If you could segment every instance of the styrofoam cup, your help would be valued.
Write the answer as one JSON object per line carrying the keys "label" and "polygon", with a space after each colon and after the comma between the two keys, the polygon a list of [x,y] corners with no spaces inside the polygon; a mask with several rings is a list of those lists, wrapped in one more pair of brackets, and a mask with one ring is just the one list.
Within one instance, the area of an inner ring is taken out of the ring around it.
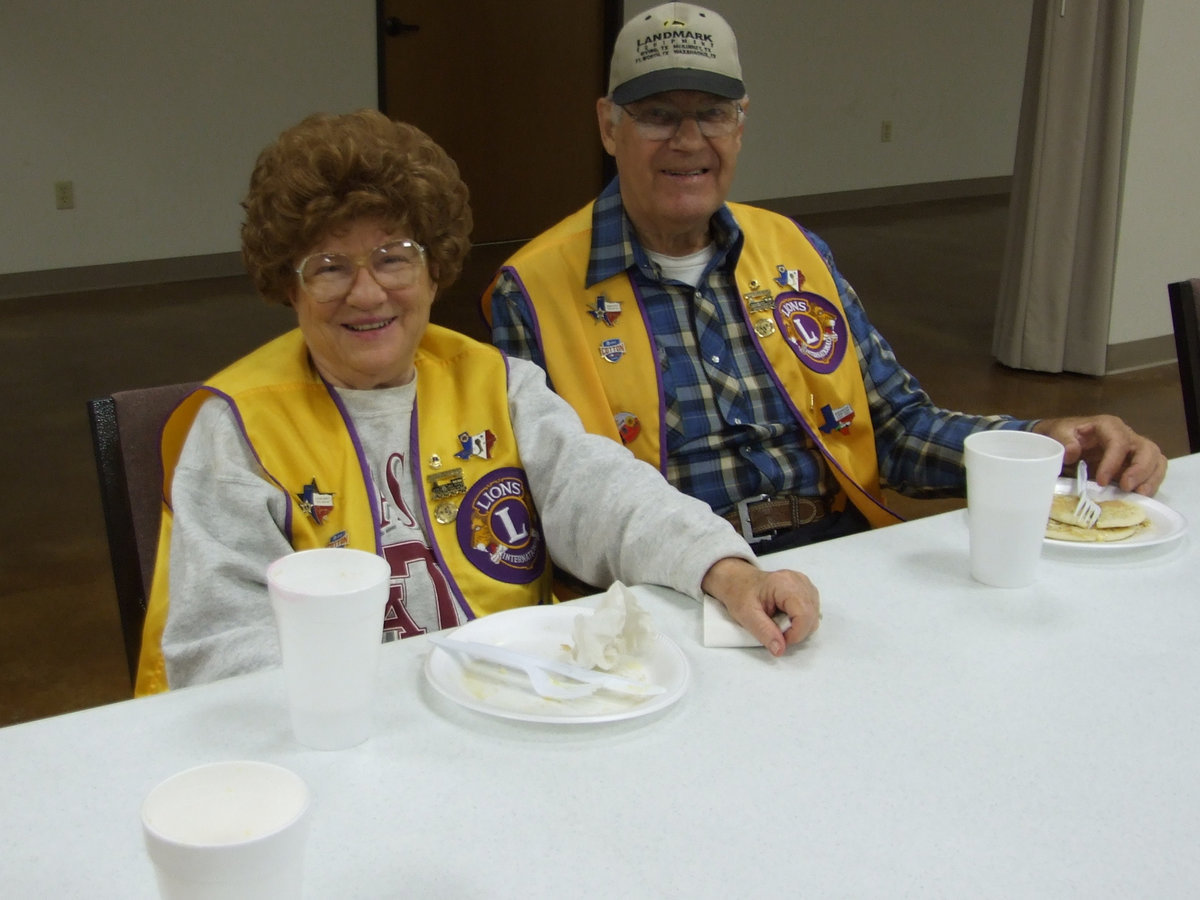
{"label": "styrofoam cup", "polygon": [[1042,548],[1056,480],[1061,470],[1064,446],[1052,438],[1028,431],[990,430],[971,434],[964,442],[970,546],[970,573],[975,580],[991,586],[1015,588],[1033,584]]}
{"label": "styrofoam cup", "polygon": [[386,560],[374,554],[347,548],[322,548],[294,553],[276,560],[267,570],[268,587],[278,629],[293,731],[299,742],[316,749],[342,749],[363,743],[372,733],[374,692],[386,604],[390,587],[390,568]]}
{"label": "styrofoam cup", "polygon": [[145,845],[154,867],[161,896],[167,900],[221,900],[251,897],[261,900],[299,898],[302,892],[304,851],[309,827],[310,792],[304,781],[290,770],[264,762],[234,761],[203,765],[183,771],[158,784],[144,800],[141,815]]}

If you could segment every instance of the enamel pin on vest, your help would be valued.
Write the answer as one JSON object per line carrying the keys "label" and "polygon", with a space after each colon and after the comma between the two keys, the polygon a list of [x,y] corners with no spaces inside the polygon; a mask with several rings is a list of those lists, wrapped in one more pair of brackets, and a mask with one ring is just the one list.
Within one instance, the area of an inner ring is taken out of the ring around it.
{"label": "enamel pin on vest", "polygon": [[333,492],[322,492],[318,486],[315,477],[295,495],[302,512],[310,517],[318,525],[324,524],[324,519],[333,511]]}
{"label": "enamel pin on vest", "polygon": [[614,327],[617,319],[621,313],[621,302],[607,300],[606,295],[600,294],[596,299],[594,304],[588,306],[588,312],[597,323],[602,322],[609,327]]}
{"label": "enamel pin on vest", "polygon": [[750,280],[749,286],[750,290],[742,296],[748,311],[754,319],[753,326],[756,333],[763,338],[768,337],[776,333],[777,329],[774,320],[770,315],[762,316],[757,314],[766,313],[773,313],[775,305],[775,298],[771,290],[760,288],[758,279]]}
{"label": "enamel pin on vest", "polygon": [[618,338],[612,338],[602,342],[599,349],[600,355],[608,362],[615,363],[625,356],[626,352],[626,347],[622,340]]}

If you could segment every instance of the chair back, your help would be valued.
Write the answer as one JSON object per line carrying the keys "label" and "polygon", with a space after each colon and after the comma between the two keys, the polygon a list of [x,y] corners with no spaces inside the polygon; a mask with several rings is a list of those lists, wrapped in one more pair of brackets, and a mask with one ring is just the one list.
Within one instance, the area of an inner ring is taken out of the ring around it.
{"label": "chair back", "polygon": [[1169,284],[1168,290],[1172,316],[1190,452],[1195,453],[1200,452],[1200,277],[1188,280]]}
{"label": "chair back", "polygon": [[88,402],[94,451],[125,650],[132,684],[136,677],[142,631],[156,555],[161,512],[163,475],[160,452],[161,431],[170,413],[200,383],[192,382],[118,392]]}

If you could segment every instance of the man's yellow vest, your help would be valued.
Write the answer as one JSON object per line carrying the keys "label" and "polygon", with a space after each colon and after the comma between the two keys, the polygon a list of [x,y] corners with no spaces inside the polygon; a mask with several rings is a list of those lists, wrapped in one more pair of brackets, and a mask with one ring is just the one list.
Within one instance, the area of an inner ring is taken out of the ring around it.
{"label": "man's yellow vest", "polygon": [[[497,349],[431,324],[416,353],[417,394],[412,423],[410,459],[432,550],[467,617],[551,601],[551,574],[544,539],[521,464],[508,408],[506,363]],[[214,395],[230,402],[263,472],[289,499],[285,531],[295,551],[333,545],[380,553],[378,496],[351,421],[335,395],[312,367],[302,335],[295,329],[224,369],[182,402],[169,419],[163,433],[164,500],[156,565],[144,628],[135,695],[167,689],[161,639],[168,609],[172,479],[186,436],[202,403]]]}
{"label": "man's yellow vest", "polygon": [[[876,527],[901,521],[882,502],[878,465],[866,392],[852,338],[831,270],[794,222],[776,214],[742,204],[728,204],[747,237],[735,271],[743,316],[755,346],[801,427],[824,456],[847,499]],[[666,438],[662,385],[647,314],[626,272],[589,287],[583,283],[591,248],[592,207],[591,203],[518,250],[505,267],[523,285],[531,301],[537,336],[554,388],[576,409],[588,430],[624,442],[640,458],[666,472]],[[484,314],[490,319],[490,289],[484,296]]]}

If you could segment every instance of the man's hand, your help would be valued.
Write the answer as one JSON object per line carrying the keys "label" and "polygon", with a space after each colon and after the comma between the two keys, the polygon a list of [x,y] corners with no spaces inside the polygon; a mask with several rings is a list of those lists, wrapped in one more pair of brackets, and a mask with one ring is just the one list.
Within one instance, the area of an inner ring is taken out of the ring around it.
{"label": "man's hand", "polygon": [[[786,646],[802,642],[818,628],[820,617],[819,593],[807,577],[790,569],[766,572],[744,559],[730,557],[718,561],[706,573],[702,582],[704,592],[722,602],[734,620],[756,638],[775,656],[782,655]],[[781,631],[772,618],[779,613],[787,613],[791,623],[786,631]]]}
{"label": "man's hand", "polygon": [[1137,433],[1118,417],[1106,415],[1044,419],[1032,428],[1035,432],[1054,438],[1065,446],[1064,469],[1074,465],[1081,457],[1087,462],[1089,471],[1097,484],[1104,486],[1115,480],[1121,490],[1152,496],[1163,482],[1167,468],[1167,460],[1155,443]]}

